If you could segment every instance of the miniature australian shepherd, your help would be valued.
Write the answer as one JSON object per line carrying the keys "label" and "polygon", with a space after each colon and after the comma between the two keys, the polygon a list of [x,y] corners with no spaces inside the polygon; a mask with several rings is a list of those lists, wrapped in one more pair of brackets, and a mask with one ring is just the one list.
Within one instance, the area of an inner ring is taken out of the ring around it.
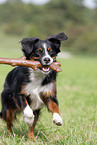
{"label": "miniature australian shepherd", "polygon": [[41,63],[42,67],[35,71],[31,68],[30,67],[20,66],[16,67],[10,72],[8,74],[5,81],[4,88],[1,95],[2,109],[0,116],[2,118],[6,121],[8,131],[12,132],[12,123],[14,120],[16,116],[16,112],[18,112],[22,111],[24,115],[24,121],[29,127],[28,138],[34,140],[34,128],[39,116],[41,108],[45,106],[46,106],[53,116],[53,122],[57,125],[62,125],[63,123],[60,113],[58,105],[58,101],[56,95],[56,77],[57,73],[49,68],[49,67],[52,63],[56,61],[56,57],[60,50],[61,41],[68,39],[68,37],[63,33],[58,33],[60,34],[50,36],[45,40],[40,40],[39,38],[35,37],[29,38],[25,38],[21,41],[22,49],[27,60],[31,60],[38,61]]}

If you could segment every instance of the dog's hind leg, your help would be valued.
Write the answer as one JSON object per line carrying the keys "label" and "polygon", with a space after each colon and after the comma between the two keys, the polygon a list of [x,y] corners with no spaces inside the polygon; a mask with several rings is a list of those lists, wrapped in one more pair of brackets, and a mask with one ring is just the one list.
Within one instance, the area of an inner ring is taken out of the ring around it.
{"label": "dog's hind leg", "polygon": [[5,120],[7,124],[7,125],[8,135],[10,131],[11,134],[12,132],[12,126],[13,126],[12,122],[14,119],[14,111],[11,107],[10,109],[7,109],[6,114],[6,120]]}
{"label": "dog's hind leg", "polygon": [[[7,125],[8,132],[12,132],[12,122],[14,119],[14,106],[13,108],[14,104],[12,97],[13,98],[12,92],[8,89],[4,89],[1,95],[2,107],[2,111],[1,112],[2,116],[1,117],[6,121]],[[13,107],[12,105],[13,103]]]}

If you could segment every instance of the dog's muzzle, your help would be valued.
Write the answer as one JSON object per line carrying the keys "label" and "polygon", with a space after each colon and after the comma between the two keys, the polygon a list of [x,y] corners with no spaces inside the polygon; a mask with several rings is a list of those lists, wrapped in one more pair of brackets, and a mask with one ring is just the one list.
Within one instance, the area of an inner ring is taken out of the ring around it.
{"label": "dog's muzzle", "polygon": [[50,62],[50,58],[49,57],[45,57],[44,60],[45,64],[48,64]]}
{"label": "dog's muzzle", "polygon": [[49,67],[53,62],[53,58],[49,57],[43,57],[41,61],[41,63],[43,67],[41,69],[42,72],[46,74],[50,72],[50,68]]}

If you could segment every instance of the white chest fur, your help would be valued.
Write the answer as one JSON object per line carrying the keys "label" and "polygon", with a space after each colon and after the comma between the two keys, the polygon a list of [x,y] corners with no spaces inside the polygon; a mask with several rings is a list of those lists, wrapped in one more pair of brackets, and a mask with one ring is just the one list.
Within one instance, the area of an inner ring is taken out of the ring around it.
{"label": "white chest fur", "polygon": [[30,95],[31,102],[32,102],[30,106],[31,106],[32,110],[36,110],[41,108],[45,105],[44,104],[39,95],[41,92],[48,92],[52,91],[54,84],[52,83],[48,84],[44,86],[41,85],[41,84],[43,80],[46,76],[46,74],[42,74],[41,71],[37,70],[38,71],[32,71],[34,70],[30,69],[30,78],[31,82],[27,84],[26,89],[25,87],[25,91],[26,91],[28,95]]}

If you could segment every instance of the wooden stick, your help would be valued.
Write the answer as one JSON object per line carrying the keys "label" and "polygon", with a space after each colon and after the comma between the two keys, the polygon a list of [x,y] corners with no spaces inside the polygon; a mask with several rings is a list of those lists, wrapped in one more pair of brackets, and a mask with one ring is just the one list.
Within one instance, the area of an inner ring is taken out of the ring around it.
{"label": "wooden stick", "polygon": [[[37,61],[26,60],[26,57],[22,56],[24,57],[18,58],[20,59],[14,58],[0,58],[0,64],[7,64],[13,66],[25,66],[30,67],[34,70],[36,70],[40,67],[44,67],[39,63],[41,62]],[[52,66],[49,66],[49,68],[57,72],[60,72],[61,70],[60,66],[61,66],[60,62],[54,62],[50,65]]]}
{"label": "wooden stick", "polygon": [[0,64],[7,64],[13,66],[27,66],[33,68],[35,70],[37,70],[39,66],[40,68],[41,66],[41,65],[38,61],[34,61],[26,60],[25,57],[23,57],[18,59],[14,58],[15,59],[11,58],[0,58]]}
{"label": "wooden stick", "polygon": [[59,62],[53,62],[50,67],[51,69],[57,72],[61,72],[62,71],[60,67],[61,65],[61,63]]}

